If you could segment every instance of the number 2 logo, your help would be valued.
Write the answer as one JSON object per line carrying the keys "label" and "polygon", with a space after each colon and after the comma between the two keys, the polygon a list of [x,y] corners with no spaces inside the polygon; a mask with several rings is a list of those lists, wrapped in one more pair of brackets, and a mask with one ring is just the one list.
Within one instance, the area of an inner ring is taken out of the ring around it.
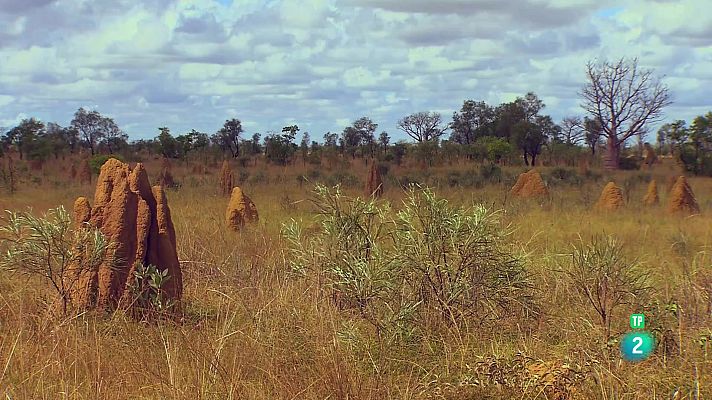
{"label": "number 2 logo", "polygon": [[638,336],[637,336],[633,338],[633,343],[634,341],[635,345],[631,350],[632,354],[643,354],[643,352],[640,348],[643,344],[644,342],[642,338]]}

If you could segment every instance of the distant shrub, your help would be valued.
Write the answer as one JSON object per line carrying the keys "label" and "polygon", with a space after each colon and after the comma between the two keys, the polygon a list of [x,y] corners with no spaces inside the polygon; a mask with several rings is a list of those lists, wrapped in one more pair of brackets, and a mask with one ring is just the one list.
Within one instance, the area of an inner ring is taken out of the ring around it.
{"label": "distant shrub", "polygon": [[388,175],[390,169],[390,165],[388,163],[380,162],[377,165],[378,172],[379,172],[382,177],[384,177]]}
{"label": "distant shrub", "polygon": [[499,166],[493,163],[486,163],[481,165],[479,169],[479,174],[483,180],[492,183],[501,183],[503,179],[503,175],[502,170]]}
{"label": "distant shrub", "polygon": [[250,176],[250,174],[248,171],[244,170],[240,170],[237,178],[238,182],[242,184],[243,183],[247,182]]}
{"label": "distant shrub", "polygon": [[551,184],[555,184],[559,183],[562,184],[577,185],[581,184],[583,179],[579,175],[575,169],[571,168],[557,167],[553,167],[546,176],[546,180]]}
{"label": "distant shrub", "polygon": [[309,180],[314,181],[316,181],[321,178],[322,175],[320,170],[316,169],[310,169],[309,171],[308,169],[306,176]]}
{"label": "distant shrub", "polygon": [[701,152],[695,151],[694,147],[687,145],[680,147],[678,159],[683,166],[685,170],[696,175],[712,176],[712,156],[706,152]]}
{"label": "distant shrub", "polygon": [[625,157],[621,157],[619,163],[619,168],[623,170],[639,170],[641,165],[641,162],[639,158],[635,156],[629,156]]}
{"label": "distant shrub", "polygon": [[359,179],[354,175],[350,173],[346,172],[339,171],[332,174],[325,179],[326,184],[332,186],[341,185],[345,187],[355,187],[360,185]]}
{"label": "distant shrub", "polygon": [[238,163],[238,165],[244,168],[244,167],[248,167],[252,160],[251,157],[247,156],[242,156],[237,159]]}
{"label": "distant shrub", "polygon": [[266,183],[268,182],[268,178],[265,172],[261,170],[260,170],[251,175],[250,179],[249,177],[249,182],[252,184],[261,184]]}
{"label": "distant shrub", "polygon": [[402,188],[405,189],[409,188],[413,186],[421,186],[427,183],[422,177],[420,177],[413,174],[411,175],[405,175],[398,177],[392,177],[393,182],[398,185]]}
{"label": "distant shrub", "polygon": [[124,158],[122,156],[113,154],[105,155],[107,154],[98,154],[93,156],[89,159],[89,163],[92,173],[98,175],[100,171],[102,165],[111,158],[114,158],[120,161],[125,162]]}

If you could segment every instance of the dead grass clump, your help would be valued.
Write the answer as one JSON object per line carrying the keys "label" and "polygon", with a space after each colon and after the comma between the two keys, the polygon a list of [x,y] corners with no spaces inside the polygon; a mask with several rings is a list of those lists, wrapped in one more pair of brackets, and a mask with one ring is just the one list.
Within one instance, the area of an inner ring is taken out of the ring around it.
{"label": "dead grass clump", "polygon": [[365,190],[367,196],[379,198],[383,193],[383,182],[381,174],[379,170],[375,161],[370,164]]}
{"label": "dead grass clump", "polygon": [[624,201],[623,194],[621,188],[617,186],[614,182],[609,182],[604,188],[598,201],[596,204],[595,208],[603,210],[613,211],[618,209],[624,206]]}
{"label": "dead grass clump", "polygon": [[139,267],[155,266],[160,272],[168,270],[168,278],[160,288],[154,288],[154,293],[166,301],[176,302],[180,300],[182,289],[182,276],[175,246],[175,234],[165,197],[160,186],[151,189],[146,171],[140,163],[132,170],[124,163],[112,158],[103,165],[97,182],[93,210],[86,199],[80,198],[75,202],[75,221],[88,220],[89,224],[99,229],[111,244],[109,252],[97,269],[74,268],[80,275],[71,277],[76,283],[72,291],[72,302],[80,308],[95,308],[107,310],[134,305],[136,293],[134,285],[135,273]]}
{"label": "dead grass clump", "polygon": [[696,200],[693,192],[685,176],[679,176],[673,186],[670,194],[670,198],[668,206],[668,211],[672,213],[681,212],[695,214],[700,212],[699,206]]}
{"label": "dead grass clump", "polygon": [[657,205],[659,202],[659,198],[656,181],[653,178],[649,184],[645,195],[643,199],[643,203],[648,206]]}
{"label": "dead grass clump", "polygon": [[221,170],[219,183],[220,191],[223,196],[229,196],[231,195],[234,183],[234,179],[232,171],[229,164],[227,160],[224,160],[222,166]]}
{"label": "dead grass clump", "polygon": [[226,212],[226,219],[228,227],[233,230],[236,231],[240,230],[246,223],[256,222],[258,219],[258,213],[255,205],[249,197],[244,194],[240,187],[234,187],[231,196]]}
{"label": "dead grass clump", "polygon": [[510,191],[512,195],[520,197],[531,197],[546,196],[549,194],[548,189],[541,176],[536,170],[533,169],[524,173],[520,174],[515,184]]}

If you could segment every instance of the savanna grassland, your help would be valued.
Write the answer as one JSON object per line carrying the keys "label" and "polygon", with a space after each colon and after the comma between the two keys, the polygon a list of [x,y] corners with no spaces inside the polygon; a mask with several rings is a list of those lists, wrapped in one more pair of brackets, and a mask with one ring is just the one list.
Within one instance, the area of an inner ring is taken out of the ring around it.
{"label": "savanna grassland", "polygon": [[[384,340],[358,312],[339,304],[316,276],[293,274],[291,253],[281,233],[283,224],[295,218],[308,227],[315,219],[313,182],[342,183],[347,196],[362,196],[367,165],[359,159],[337,170],[298,163],[285,167],[268,165],[232,166],[239,184],[258,207],[260,221],[235,233],[225,228],[227,198],[217,195],[218,162],[210,164],[206,174],[194,174],[190,164],[176,161],[172,168],[180,187],[168,191],[184,281],[183,316],[177,321],[168,318],[139,322],[119,312],[109,315],[88,314],[57,316],[46,311],[54,293],[40,280],[6,272],[0,278],[0,392],[8,399],[493,399],[651,399],[712,398],[712,210],[712,178],[689,178],[702,212],[695,216],[669,214],[666,210],[670,177],[680,173],[670,160],[649,170],[608,173],[594,169],[540,167],[551,194],[546,198],[514,199],[508,192],[523,167],[504,167],[494,173],[479,165],[467,164],[429,168],[391,165],[384,177],[385,194],[378,202],[399,210],[408,193],[397,183],[419,182],[455,206],[482,204],[498,212],[501,226],[512,231],[503,240],[527,271],[532,287],[535,312],[503,314],[491,322],[416,323],[418,334],[403,340]],[[621,242],[624,259],[646,275],[645,288],[610,314],[610,338],[599,314],[578,288],[570,273],[574,251],[608,235]],[[66,161],[45,163],[43,170],[20,170],[17,192],[0,195],[1,209],[22,210],[29,206],[36,213],[61,205],[70,210],[77,196],[93,197],[94,187],[68,181]],[[636,365],[620,360],[616,339],[628,330],[628,315],[643,311],[660,344],[651,358]],[[622,187],[627,206],[615,213],[592,210],[602,188],[611,179]],[[649,179],[657,180],[661,203],[655,207],[641,206]],[[152,178],[159,172],[159,159],[145,163]]]}

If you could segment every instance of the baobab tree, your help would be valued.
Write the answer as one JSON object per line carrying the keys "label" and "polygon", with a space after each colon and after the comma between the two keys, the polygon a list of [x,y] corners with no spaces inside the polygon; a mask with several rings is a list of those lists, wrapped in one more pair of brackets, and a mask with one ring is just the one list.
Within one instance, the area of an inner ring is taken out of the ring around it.
{"label": "baobab tree", "polygon": [[402,118],[398,122],[398,128],[404,132],[419,143],[433,140],[442,136],[447,128],[447,126],[442,126],[442,118],[440,114],[435,112],[418,112]]}
{"label": "baobab tree", "polygon": [[620,150],[624,142],[633,136],[643,134],[648,124],[660,120],[663,108],[671,103],[670,93],[666,85],[653,75],[653,71],[639,68],[637,58],[631,59],[622,58],[615,62],[602,62],[588,61],[587,66],[587,82],[580,93],[583,98],[582,108],[601,124],[602,134],[606,140],[606,152],[604,164],[607,169],[618,169],[620,160]]}

